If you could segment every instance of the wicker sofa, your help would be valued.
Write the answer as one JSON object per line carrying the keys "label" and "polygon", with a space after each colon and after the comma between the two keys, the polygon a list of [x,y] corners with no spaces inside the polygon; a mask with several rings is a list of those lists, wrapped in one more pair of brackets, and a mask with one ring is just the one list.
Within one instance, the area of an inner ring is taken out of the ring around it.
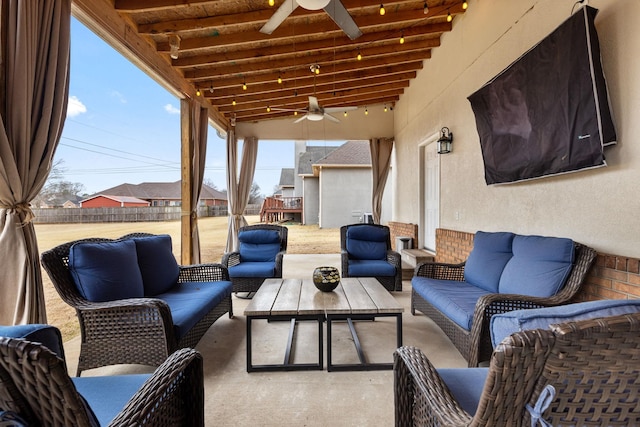
{"label": "wicker sofa", "polygon": [[429,317],[444,331],[472,367],[489,360],[493,349],[490,338],[489,323],[492,315],[519,309],[535,308],[566,304],[575,296],[596,256],[594,249],[563,238],[519,235],[507,232],[490,233],[478,231],[474,238],[474,247],[466,261],[460,264],[426,263],[417,266],[412,281],[411,313],[420,311]]}
{"label": "wicker sofa", "polygon": [[84,370],[115,364],[136,364],[159,366],[168,356],[179,348],[194,347],[213,323],[226,313],[233,317],[231,297],[232,288],[227,269],[220,264],[178,265],[173,254],[170,236],[135,233],[117,239],[93,238],[69,242],[42,253],[41,261],[62,299],[75,309],[80,323],[81,345],[77,376]]}

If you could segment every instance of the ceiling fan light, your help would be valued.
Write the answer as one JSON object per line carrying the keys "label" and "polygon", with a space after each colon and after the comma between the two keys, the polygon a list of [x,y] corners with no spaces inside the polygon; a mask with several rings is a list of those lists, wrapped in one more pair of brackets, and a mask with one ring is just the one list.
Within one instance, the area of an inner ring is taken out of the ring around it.
{"label": "ceiling fan light", "polygon": [[296,0],[299,6],[303,7],[304,9],[311,10],[318,10],[322,9],[328,5],[329,4],[329,0]]}

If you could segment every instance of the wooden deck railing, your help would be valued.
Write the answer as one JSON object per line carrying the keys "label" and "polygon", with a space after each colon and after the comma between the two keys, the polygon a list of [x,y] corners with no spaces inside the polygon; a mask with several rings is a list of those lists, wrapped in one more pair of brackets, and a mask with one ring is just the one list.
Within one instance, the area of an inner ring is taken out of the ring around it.
{"label": "wooden deck railing", "polygon": [[302,213],[303,209],[303,197],[268,197],[264,199],[260,213],[260,221],[269,223],[274,222],[278,222],[284,219],[286,213]]}

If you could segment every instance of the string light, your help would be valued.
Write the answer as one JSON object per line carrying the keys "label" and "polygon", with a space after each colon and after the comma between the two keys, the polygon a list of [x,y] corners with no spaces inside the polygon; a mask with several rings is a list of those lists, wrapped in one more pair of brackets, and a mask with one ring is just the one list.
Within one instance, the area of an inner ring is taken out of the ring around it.
{"label": "string light", "polygon": [[343,115],[345,116],[343,117],[347,117],[348,114],[347,111],[344,111]]}
{"label": "string light", "polygon": [[463,0],[462,9],[465,10],[468,8],[468,4],[466,0],[464,2]]}
{"label": "string light", "polygon": [[294,116],[297,116],[298,114],[298,112],[296,111],[294,111]]}
{"label": "string light", "polygon": [[358,50],[358,52],[357,57],[356,57],[358,61],[362,60],[362,56],[360,52],[360,50]]}
{"label": "string light", "polygon": [[235,97],[232,101],[232,106],[236,106],[236,102]]}
{"label": "string light", "polygon": [[196,96],[199,96],[197,97],[201,96],[201,92],[199,88],[196,90]]}
{"label": "string light", "polygon": [[382,3],[380,6],[379,13],[381,16],[385,15],[386,12],[384,7]]}
{"label": "string light", "polygon": [[424,2],[423,11],[426,16],[429,12],[429,9],[426,1]]}
{"label": "string light", "polygon": [[404,44],[405,40],[402,32],[401,35],[399,42],[400,44]]}
{"label": "string light", "polygon": [[388,110],[387,106],[385,104],[384,108],[384,112],[387,112]]}
{"label": "string light", "polygon": [[275,4],[275,0],[268,0],[268,2],[269,6],[273,7]]}
{"label": "string light", "polygon": [[449,10],[448,9],[448,14],[446,20],[447,18],[447,22],[451,22],[453,18],[452,19],[452,15],[451,15]]}
{"label": "string light", "polygon": [[246,82],[243,82],[242,88],[243,90],[247,90],[247,87]]}
{"label": "string light", "polygon": [[266,111],[268,112],[272,111],[271,110],[270,106],[267,106]]}
{"label": "string light", "polygon": [[280,75],[279,74],[277,81],[278,84],[282,84],[282,79]]}
{"label": "string light", "polygon": [[365,106],[365,115],[368,115],[369,113],[367,108]]}

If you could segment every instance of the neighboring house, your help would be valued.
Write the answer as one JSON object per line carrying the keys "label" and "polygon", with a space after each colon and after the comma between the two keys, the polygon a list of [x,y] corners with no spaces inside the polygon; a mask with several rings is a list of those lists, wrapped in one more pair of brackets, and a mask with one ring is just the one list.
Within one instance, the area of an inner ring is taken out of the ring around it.
{"label": "neighboring house", "polygon": [[[181,181],[177,181],[172,183],[158,182],[147,182],[139,184],[132,184],[126,183],[98,192],[85,201],[100,196],[113,198],[120,197],[129,197],[138,199],[144,202],[148,202],[148,206],[181,206]],[[227,206],[227,195],[204,184],[201,191],[200,202],[200,206]],[[83,207],[88,207],[83,203]]]}
{"label": "neighboring house", "polygon": [[282,168],[280,179],[278,184],[280,189],[279,193],[280,197],[295,197],[295,168]]}
{"label": "neighboring house", "polygon": [[80,197],[63,198],[65,197],[59,197],[57,198],[51,199],[43,201],[34,207],[41,208],[80,208]]}
{"label": "neighboring house", "polygon": [[142,200],[135,197],[127,196],[116,196],[112,195],[98,194],[83,200],[79,203],[81,208],[92,208],[115,207],[147,207],[151,204],[148,201]]}
{"label": "neighboring house", "polygon": [[[371,214],[372,190],[372,175],[369,141],[349,141],[339,147],[329,146],[307,146],[305,141],[296,141],[296,163],[293,194],[302,195],[304,202],[302,221],[304,225],[318,224],[320,228],[335,228],[348,224],[363,222],[365,214]],[[289,189],[292,180],[286,168],[281,175],[281,187],[284,195],[285,188]],[[385,210],[382,214],[382,223],[390,217],[390,213]],[[386,199],[391,188],[388,184],[385,194]],[[390,203],[382,205],[389,210]],[[287,181],[282,180],[286,175]]]}

